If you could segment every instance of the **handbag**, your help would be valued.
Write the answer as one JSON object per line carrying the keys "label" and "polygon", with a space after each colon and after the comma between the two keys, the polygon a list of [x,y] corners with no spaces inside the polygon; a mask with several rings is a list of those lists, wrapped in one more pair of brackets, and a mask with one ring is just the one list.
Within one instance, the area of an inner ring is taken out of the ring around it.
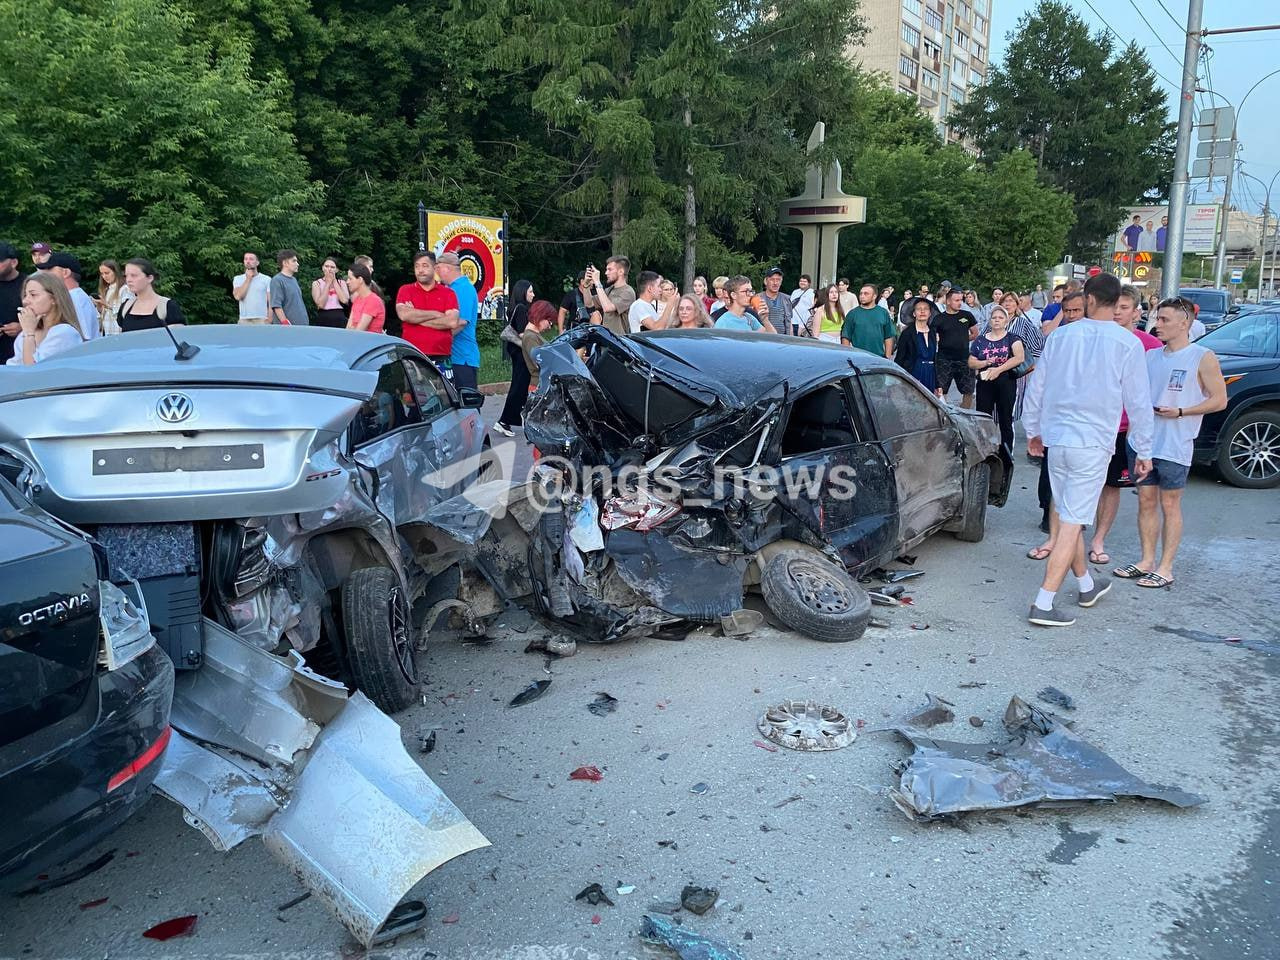
{"label": "handbag", "polygon": [[1010,370],[1009,373],[1015,380],[1023,377],[1029,374],[1034,368],[1034,362],[1031,358],[1026,358],[1019,364]]}
{"label": "handbag", "polygon": [[500,339],[518,348],[521,347],[521,339],[519,335],[511,324],[507,323],[502,330],[500,334]]}

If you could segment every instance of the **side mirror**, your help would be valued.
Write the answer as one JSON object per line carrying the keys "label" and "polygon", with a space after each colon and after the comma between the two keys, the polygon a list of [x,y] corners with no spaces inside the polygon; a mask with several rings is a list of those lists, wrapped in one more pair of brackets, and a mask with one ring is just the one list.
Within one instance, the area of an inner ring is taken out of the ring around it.
{"label": "side mirror", "polygon": [[1233,304],[1228,307],[1227,314],[1230,315],[1239,313],[1240,309],[1240,304]]}
{"label": "side mirror", "polygon": [[464,387],[459,390],[460,403],[464,408],[479,409],[483,407],[485,400],[485,395],[478,390],[468,387]]}

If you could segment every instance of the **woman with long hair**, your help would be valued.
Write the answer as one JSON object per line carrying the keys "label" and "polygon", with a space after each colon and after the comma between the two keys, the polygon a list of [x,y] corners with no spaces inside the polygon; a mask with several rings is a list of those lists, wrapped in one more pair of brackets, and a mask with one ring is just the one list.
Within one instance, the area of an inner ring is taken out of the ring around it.
{"label": "woman with long hair", "polygon": [[109,259],[100,262],[99,269],[98,297],[94,298],[100,314],[100,327],[102,335],[118,334],[120,330],[118,323],[118,314],[120,307],[124,301],[131,298],[132,294],[125,285],[120,267],[116,261]]}
{"label": "woman with long hair", "polygon": [[185,324],[185,320],[180,306],[176,300],[160,296],[154,289],[154,284],[160,277],[153,264],[145,258],[134,258],[126,262],[124,269],[125,282],[133,298],[123,303],[117,314],[119,327],[122,333]]}
{"label": "woman with long hair", "polygon": [[345,308],[352,300],[348,282],[338,276],[337,259],[331,256],[325,259],[322,265],[322,276],[314,281],[311,286],[311,295],[317,310],[316,324],[320,326],[340,329],[349,326]]}
{"label": "woman with long hair", "polygon": [[703,298],[695,294],[684,294],[678,298],[670,328],[677,329],[688,329],[711,328],[713,324],[702,303]]}
{"label": "woman with long hair", "polygon": [[83,342],[75,308],[64,283],[50,272],[42,271],[29,277],[24,284],[23,305],[17,313],[21,330],[14,342],[14,356],[7,361],[7,365],[19,366],[32,365],[50,358]]}
{"label": "woman with long hair", "polygon": [[372,275],[367,266],[357,262],[349,268],[345,285],[349,292],[351,307],[351,315],[345,325],[347,329],[380,333],[384,331],[386,312],[382,299],[375,290]]}
{"label": "woman with long hair", "polygon": [[709,316],[714,300],[708,293],[708,282],[706,277],[699,275],[694,278],[692,286],[693,295],[697,296],[701,300],[704,312]]}
{"label": "woman with long hair", "polygon": [[[511,383],[502,412],[494,427],[499,433],[509,437],[515,436],[513,427],[521,425],[521,417],[529,386],[529,372],[520,348],[504,340],[503,345],[512,366]],[[513,284],[508,322],[517,335],[522,335],[529,321],[529,309],[535,298],[535,293],[531,281],[522,279]]]}
{"label": "woman with long hair", "polygon": [[844,316],[840,302],[840,291],[837,284],[829,284],[822,291],[815,303],[812,315],[806,328],[808,336],[828,342],[839,343],[844,322]]}

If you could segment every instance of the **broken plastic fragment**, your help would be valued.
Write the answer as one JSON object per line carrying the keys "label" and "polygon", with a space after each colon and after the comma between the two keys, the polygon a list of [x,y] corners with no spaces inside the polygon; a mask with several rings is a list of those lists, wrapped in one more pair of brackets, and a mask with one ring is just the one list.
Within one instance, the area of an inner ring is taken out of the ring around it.
{"label": "broken plastic fragment", "polygon": [[80,904],[79,909],[83,911],[97,907],[107,903],[110,897],[103,897],[98,899],[88,901]]}
{"label": "broken plastic fragment", "polygon": [[1055,687],[1051,686],[1047,686],[1036,693],[1038,698],[1061,707],[1065,710],[1071,711],[1076,709],[1076,705],[1074,699],[1069,695]]}
{"label": "broken plastic fragment", "polygon": [[778,748],[775,746],[759,740],[754,740],[752,745],[772,753],[777,752]]}
{"label": "broken plastic fragment", "polygon": [[533,682],[519,693],[509,702],[508,707],[517,707],[525,705],[541,697],[551,684],[551,679],[544,679]]}
{"label": "broken plastic fragment", "polygon": [[709,911],[718,900],[719,892],[717,888],[708,888],[695,885],[686,885],[683,889],[681,895],[681,903],[684,909],[696,914],[702,915]]}
{"label": "broken plastic fragment", "polygon": [[690,788],[690,792],[695,795],[705,795],[711,791],[710,785],[704,782],[697,782]]}
{"label": "broken plastic fragment", "polygon": [[616,888],[616,893],[621,896],[629,895],[635,891],[636,887],[633,885],[623,885],[619,884]]}
{"label": "broken plastic fragment", "polygon": [[575,901],[584,901],[591,905],[595,906],[603,903],[609,906],[615,906],[614,902],[609,898],[599,883],[593,883],[582,890],[575,897]]}
{"label": "broken plastic fragment", "polygon": [[372,938],[371,945],[385,944],[402,936],[413,932],[418,929],[426,922],[427,910],[425,903],[420,900],[406,900],[397,905],[391,912],[382,926]]}
{"label": "broken plastic fragment", "polygon": [[150,928],[143,933],[143,937],[163,942],[173,939],[193,935],[198,921],[198,915],[187,915],[166,920]]}
{"label": "broken plastic fragment", "polygon": [[588,710],[595,715],[600,716],[606,715],[615,711],[618,700],[606,692],[598,692],[594,701],[588,704]]}
{"label": "broken plastic fragment", "polygon": [[742,955],[725,942],[684,929],[669,919],[647,914],[642,916],[640,934],[643,939],[663,945],[676,952],[682,960],[743,960]]}
{"label": "broken plastic fragment", "polygon": [[603,780],[603,774],[595,765],[588,765],[577,768],[569,774],[569,779],[595,782],[599,782]]}

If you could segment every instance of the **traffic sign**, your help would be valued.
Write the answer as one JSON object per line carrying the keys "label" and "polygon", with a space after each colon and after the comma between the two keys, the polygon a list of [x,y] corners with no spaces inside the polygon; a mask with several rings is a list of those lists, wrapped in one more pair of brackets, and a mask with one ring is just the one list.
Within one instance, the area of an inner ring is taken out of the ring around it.
{"label": "traffic sign", "polygon": [[1233,284],[1241,284],[1243,281],[1243,269],[1232,269],[1230,273],[1230,282]]}
{"label": "traffic sign", "polygon": [[1202,110],[1199,117],[1199,132],[1198,139],[1204,141],[1230,138],[1235,124],[1235,110],[1230,107]]}

